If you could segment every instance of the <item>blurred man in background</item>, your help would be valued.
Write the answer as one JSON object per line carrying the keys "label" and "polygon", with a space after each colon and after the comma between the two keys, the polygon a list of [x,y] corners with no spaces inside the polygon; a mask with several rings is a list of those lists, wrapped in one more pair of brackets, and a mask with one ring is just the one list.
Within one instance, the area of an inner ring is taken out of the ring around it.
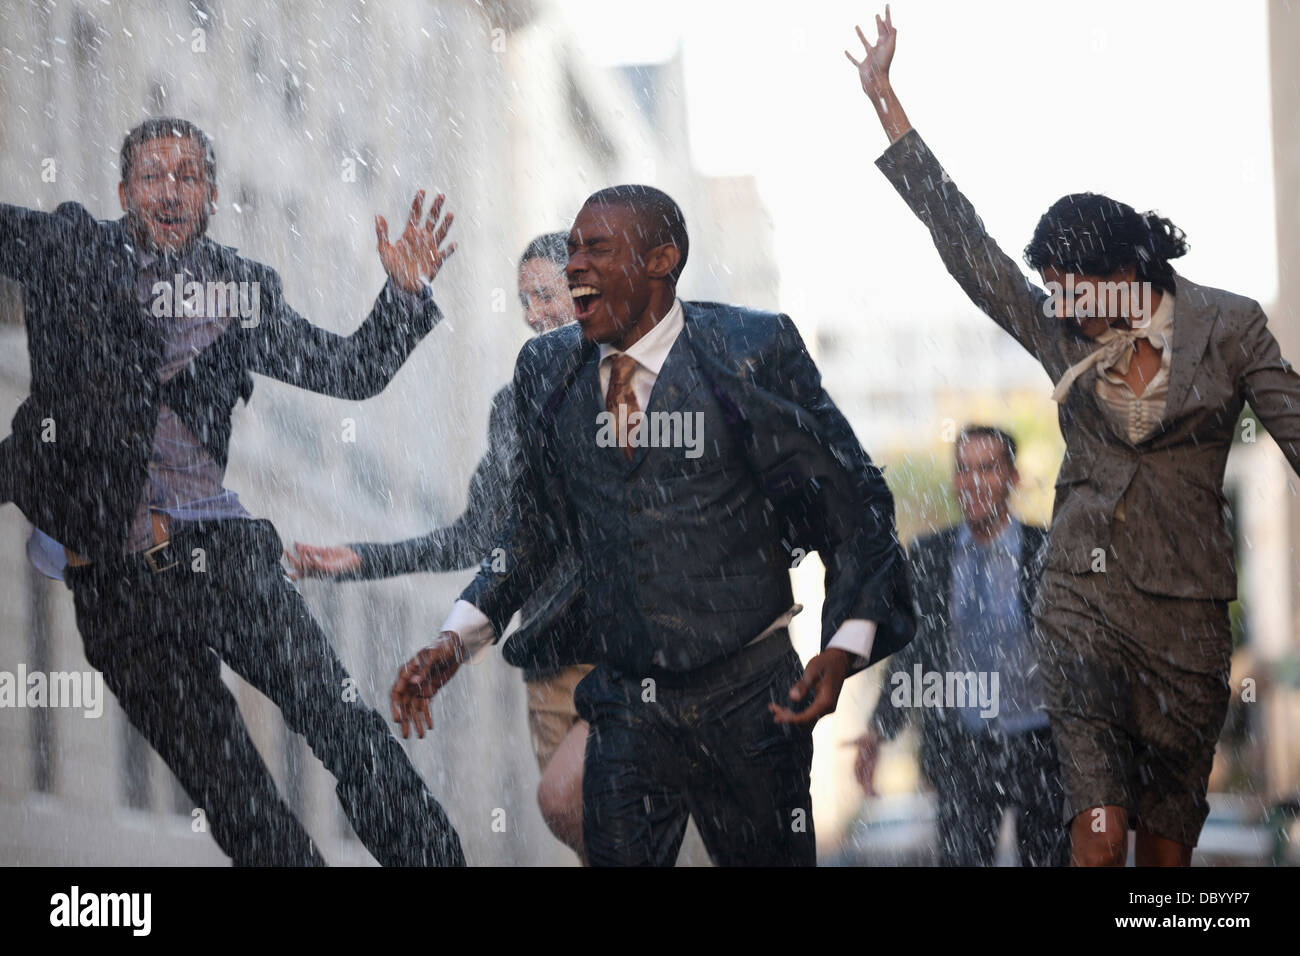
{"label": "blurred man in background", "polygon": [[[881,742],[894,739],[919,709],[922,729],[921,768],[936,790],[939,858],[942,865],[992,865],[1004,811],[1014,809],[1021,865],[1064,866],[1070,861],[1067,834],[1060,820],[1063,800],[1056,755],[1033,667],[1033,603],[1037,589],[1046,530],[1014,520],[1008,502],[1018,482],[1015,438],[996,428],[974,424],[963,429],[955,442],[955,487],[964,522],[916,540],[910,550],[919,615],[917,636],[886,671],[879,700],[867,731],[858,741],[857,779],[869,796],[874,794],[873,779]],[[937,707],[918,683],[933,685],[992,688],[991,702],[968,694],[963,707],[946,698]]]}

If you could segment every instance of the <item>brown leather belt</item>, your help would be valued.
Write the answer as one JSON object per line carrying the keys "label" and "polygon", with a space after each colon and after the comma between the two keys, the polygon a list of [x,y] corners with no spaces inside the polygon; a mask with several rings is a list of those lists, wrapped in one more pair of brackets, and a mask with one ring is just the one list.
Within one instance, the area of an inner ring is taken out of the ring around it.
{"label": "brown leather belt", "polygon": [[[150,548],[131,557],[142,557],[152,572],[158,573],[173,567],[177,562],[171,555],[162,553],[170,543],[170,516],[159,512],[151,512],[151,519],[153,544]],[[65,546],[64,550],[67,562],[70,567],[80,567],[88,565],[90,561]]]}

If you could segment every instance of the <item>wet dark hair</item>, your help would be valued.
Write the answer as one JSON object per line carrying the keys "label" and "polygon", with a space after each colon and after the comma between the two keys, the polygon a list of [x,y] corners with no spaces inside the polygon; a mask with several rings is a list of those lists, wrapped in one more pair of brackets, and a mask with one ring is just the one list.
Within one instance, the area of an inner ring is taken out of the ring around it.
{"label": "wet dark hair", "polygon": [[588,197],[585,204],[621,205],[632,210],[639,223],[647,231],[644,237],[649,247],[672,243],[677,248],[681,257],[670,275],[671,280],[676,283],[687,261],[689,248],[688,234],[683,214],[677,203],[661,190],[645,185],[620,185],[600,190]]}
{"label": "wet dark hair", "polygon": [[561,232],[538,235],[528,245],[519,259],[518,268],[522,269],[528,261],[540,258],[548,260],[558,265],[563,269],[567,264],[569,256],[567,245],[568,234]]}
{"label": "wet dark hair", "polygon": [[1131,206],[1096,193],[1077,193],[1063,196],[1042,215],[1024,254],[1027,265],[1040,272],[1049,266],[1078,275],[1105,276],[1130,266],[1136,266],[1136,278],[1166,292],[1174,292],[1174,271],[1169,261],[1184,256],[1188,250],[1185,234],[1170,221],[1153,212],[1139,213]]}
{"label": "wet dark hair", "polygon": [[214,148],[210,139],[198,126],[187,120],[170,117],[153,117],[138,125],[128,133],[123,142],[120,155],[121,182],[128,182],[133,165],[135,148],[145,142],[170,136],[195,139],[202,151],[209,185],[216,185],[216,165]]}
{"label": "wet dark hair", "polygon": [[1003,445],[1008,466],[1014,469],[1017,450],[1017,443],[1013,436],[1006,432],[993,426],[974,424],[963,427],[958,435],[954,444],[954,451],[962,444],[970,440],[980,438],[992,438],[998,441]]}

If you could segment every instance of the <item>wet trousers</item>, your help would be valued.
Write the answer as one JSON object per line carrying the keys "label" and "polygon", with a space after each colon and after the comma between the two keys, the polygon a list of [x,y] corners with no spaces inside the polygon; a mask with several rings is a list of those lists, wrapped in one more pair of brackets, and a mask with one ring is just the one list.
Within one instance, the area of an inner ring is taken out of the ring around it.
{"label": "wet trousers", "polygon": [[89,662],[98,669],[130,721],[162,757],[206,817],[213,838],[235,865],[323,865],[323,858],[278,791],[219,673],[222,660],[280,707],[287,726],[301,735],[337,781],[336,793],[362,844],[384,865],[465,865],[458,835],[379,714],[360,699],[346,671],[280,564],[282,543],[268,521],[230,520],[175,527],[172,547],[180,563],[156,574],[138,557],[67,568],[66,581],[73,594],[78,625]]}

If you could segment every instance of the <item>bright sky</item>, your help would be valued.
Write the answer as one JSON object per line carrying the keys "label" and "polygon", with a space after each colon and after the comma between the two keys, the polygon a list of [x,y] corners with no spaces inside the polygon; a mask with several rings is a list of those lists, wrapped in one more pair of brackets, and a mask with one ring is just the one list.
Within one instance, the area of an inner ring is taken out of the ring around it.
{"label": "bright sky", "polygon": [[[1063,193],[1088,190],[1108,193],[1143,210],[1155,207],[1187,232],[1192,251],[1177,267],[1196,282],[1229,288],[1268,304],[1277,294],[1268,76],[1267,11],[1263,0],[1230,4],[1113,0],[1073,3],[902,0],[891,7],[899,37],[892,78],[912,121],[980,212],[994,237],[1018,260],[1040,213]],[[683,48],[693,155],[705,174],[754,173],[776,222],[784,307],[795,315],[918,310],[969,309],[953,283],[934,282],[937,259],[923,231],[872,164],[887,143],[843,49],[861,50],[852,27],[859,22],[874,42],[874,6],[865,3],[673,0],[642,6],[598,0],[556,0],[588,54],[599,64],[658,61]]]}

